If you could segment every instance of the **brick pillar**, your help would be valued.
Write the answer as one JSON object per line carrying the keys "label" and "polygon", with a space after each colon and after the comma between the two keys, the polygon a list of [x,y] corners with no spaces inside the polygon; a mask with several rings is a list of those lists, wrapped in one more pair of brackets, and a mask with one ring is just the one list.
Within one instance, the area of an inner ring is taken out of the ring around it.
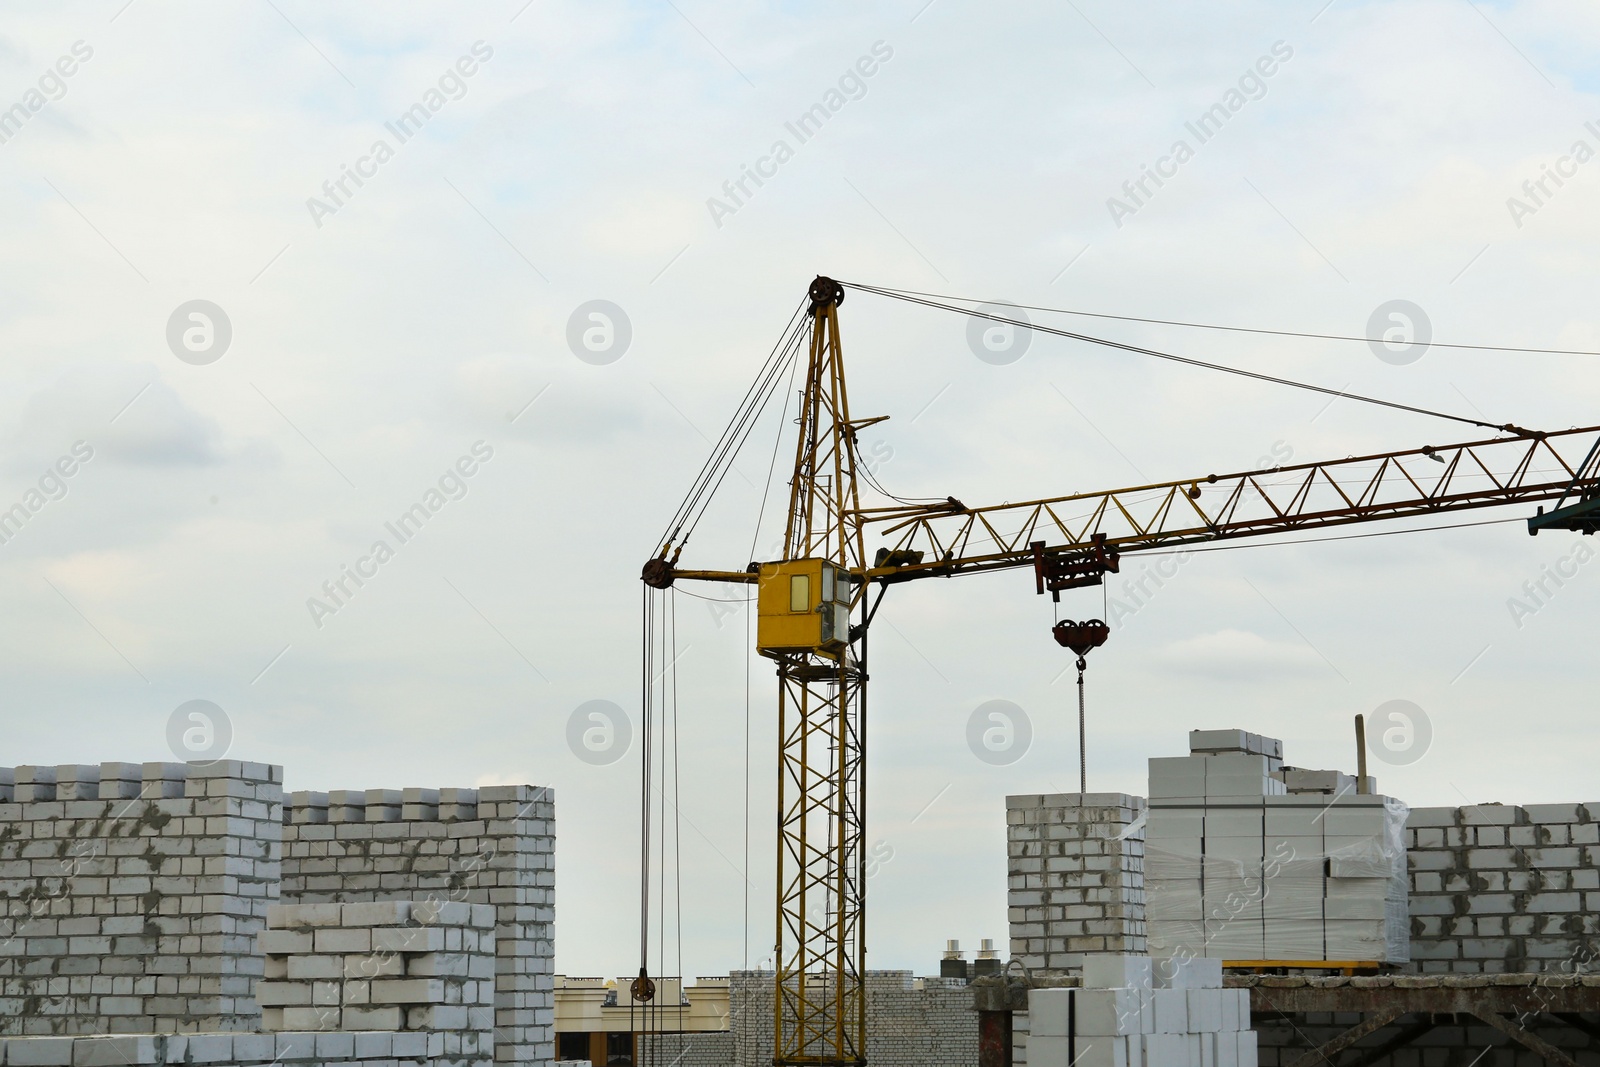
{"label": "brick pillar", "polygon": [[1080,969],[1083,954],[1108,952],[1142,954],[1146,952],[1144,900],[1144,799],[1123,794],[1095,793],[1008,796],[1007,801],[1008,891],[1011,955],[1036,972]]}
{"label": "brick pillar", "polygon": [[[282,849],[282,767],[226,759],[212,763],[188,762],[183,796],[192,802],[195,821],[203,820],[204,833],[193,841],[193,855],[201,867],[192,887],[204,910],[192,919],[192,930],[198,934],[198,953],[175,938],[160,939],[169,953],[202,957],[191,960],[190,974],[198,979],[198,999],[191,1000],[190,1015],[197,1015],[195,1029],[254,1030],[260,1026],[260,1009],[255,999],[255,987],[263,972],[263,958],[256,941],[265,928],[268,906],[278,903]],[[179,871],[179,853],[160,866],[164,875]],[[194,902],[179,900],[176,909],[161,908],[162,916],[190,910]],[[156,877],[157,890],[180,879]]]}
{"label": "brick pillar", "polygon": [[489,903],[497,906],[495,1058],[498,1063],[523,1065],[547,1062],[554,1058],[553,949],[554,890],[554,796],[549,788],[521,785],[478,788],[478,817],[494,850],[479,881],[487,881]]}

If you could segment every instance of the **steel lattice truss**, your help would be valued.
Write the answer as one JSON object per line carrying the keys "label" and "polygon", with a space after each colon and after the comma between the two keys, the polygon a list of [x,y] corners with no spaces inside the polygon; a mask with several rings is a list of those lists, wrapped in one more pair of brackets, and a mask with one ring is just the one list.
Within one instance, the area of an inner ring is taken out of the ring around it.
{"label": "steel lattice truss", "polygon": [[[865,934],[863,916],[865,880],[864,680],[847,649],[834,658],[818,654],[788,656],[779,661],[780,768],[779,785],[778,888],[774,1063],[782,1065],[852,1065],[865,1063]],[[811,342],[785,540],[785,559],[825,559],[858,573],[864,565],[853,431],[850,425],[837,318],[838,287],[823,291],[814,286]]]}
{"label": "steel lattice truss", "polygon": [[845,1064],[865,1062],[865,1035],[863,894],[865,889],[863,804],[865,793],[862,735],[865,696],[855,670],[846,665],[811,667],[786,664],[780,672],[779,894],[778,915],[780,952],[776,978],[777,1064]]}
{"label": "steel lattice truss", "polygon": [[1572,485],[1599,426],[1532,436],[1503,438],[1141,486],[970,509],[955,499],[935,504],[864,509],[862,525],[880,527],[885,543],[895,549],[922,551],[921,563],[869,571],[869,577],[909,578],[1032,565],[1031,543],[1043,540],[1053,553],[1089,547],[1096,534],[1105,534],[1107,546],[1124,551],[1319,528],[1378,519],[1414,517],[1558,497]]}

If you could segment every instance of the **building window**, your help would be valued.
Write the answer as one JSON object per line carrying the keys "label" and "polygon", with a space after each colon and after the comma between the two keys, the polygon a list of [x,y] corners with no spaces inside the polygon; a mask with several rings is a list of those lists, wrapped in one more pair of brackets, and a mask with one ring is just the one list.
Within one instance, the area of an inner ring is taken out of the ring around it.
{"label": "building window", "polygon": [[590,1037],[588,1033],[561,1033],[557,1035],[558,1041],[558,1058],[564,1060],[588,1060],[590,1056]]}
{"label": "building window", "polygon": [[634,1035],[630,1033],[607,1033],[606,1038],[606,1067],[632,1067],[635,1062],[634,1049]]}
{"label": "building window", "polygon": [[808,612],[810,608],[809,576],[804,574],[791,575],[790,606],[790,612]]}

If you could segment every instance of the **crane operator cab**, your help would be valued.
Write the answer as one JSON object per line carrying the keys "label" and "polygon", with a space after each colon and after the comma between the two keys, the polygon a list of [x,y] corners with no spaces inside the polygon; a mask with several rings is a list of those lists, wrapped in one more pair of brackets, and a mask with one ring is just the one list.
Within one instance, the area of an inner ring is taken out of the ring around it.
{"label": "crane operator cab", "polygon": [[836,658],[848,644],[851,590],[849,572],[829,560],[803,559],[760,564],[757,598],[757,652],[774,658],[791,654],[813,653]]}

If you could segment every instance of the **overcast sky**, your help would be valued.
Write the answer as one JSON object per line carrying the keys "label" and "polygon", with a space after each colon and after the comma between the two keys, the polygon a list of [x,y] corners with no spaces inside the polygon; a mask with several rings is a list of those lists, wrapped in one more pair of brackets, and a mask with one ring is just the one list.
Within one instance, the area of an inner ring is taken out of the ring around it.
{"label": "overcast sky", "polygon": [[[815,274],[1052,308],[1354,335],[1390,300],[1412,301],[1438,341],[1600,350],[1594,283],[1599,254],[1600,12],[1587,3],[1419,0],[1163,5],[928,2],[878,4],[566,3],[320,5],[288,0],[229,5],[113,1],[7,6],[0,34],[1,508],[23,507],[0,550],[5,764],[173,759],[168,729],[180,704],[210,700],[226,713],[233,757],[284,764],[290,790],[528,783],[555,787],[559,827],[557,968],[568,974],[626,974],[635,968],[637,739],[612,763],[567,740],[576,708],[599,699],[638,715],[639,566]],[[1432,739],[1400,766],[1374,760],[1381,788],[1416,806],[1596,800],[1593,639],[1600,570],[1575,535],[1530,536],[1513,522],[1439,532],[1194,554],[1150,597],[1109,589],[1127,608],[1088,671],[1090,788],[1143,794],[1147,757],[1184,753],[1189,728],[1240,727],[1283,738],[1291,764],[1354,769],[1353,716],[1402,699],[1423,709]],[[993,502],[1477,438],[1481,431],[1036,335],[1015,363],[977,359],[962,318],[853,292],[841,313],[855,415],[892,415],[862,435],[880,480],[898,494]],[[873,634],[870,965],[931,971],[945,938],[1005,940],[1004,796],[1076,788],[1075,687],[1029,575],[1011,572],[893,589]],[[746,635],[740,607],[678,597],[684,971],[714,975],[770,952],[775,750],[771,664],[751,667],[750,845],[745,838]],[[1123,340],[1500,423],[1555,429],[1600,422],[1597,357],[1428,350],[1410,364],[1382,361],[1368,345],[1055,318]],[[778,422],[766,422],[683,561],[736,569],[776,528],[754,528]],[[1032,740],[1004,766],[978,759],[967,743],[974,709],[996,699],[1022,708]],[[1099,592],[1067,595],[1064,615],[1100,614]],[[597,299],[627,316],[586,317]]]}

